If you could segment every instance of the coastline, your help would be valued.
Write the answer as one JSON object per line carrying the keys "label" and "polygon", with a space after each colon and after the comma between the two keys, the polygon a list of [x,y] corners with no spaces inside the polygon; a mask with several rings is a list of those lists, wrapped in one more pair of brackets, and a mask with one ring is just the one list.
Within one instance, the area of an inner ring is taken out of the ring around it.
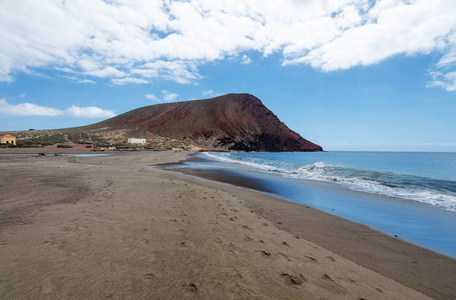
{"label": "coastline", "polygon": [[[269,194],[268,187],[251,177],[227,170],[197,170],[191,168],[187,169],[178,169],[173,171],[240,188],[236,194],[244,199],[246,204],[259,215],[272,222],[278,228],[329,249],[333,252],[358,264],[368,268],[433,297],[447,299],[456,297],[456,288],[453,287],[456,274],[456,259],[431,250],[391,236],[383,232],[373,229],[366,225],[316,209],[311,206],[286,200]],[[180,165],[189,160],[205,161],[190,155],[186,160],[175,163],[163,164],[163,167],[175,165]],[[264,196],[253,195],[247,189],[252,189]],[[452,296],[443,296],[447,293]]]}
{"label": "coastline", "polygon": [[[5,298],[77,298],[83,297],[146,298],[268,298],[272,299],[327,298],[357,298],[426,299],[418,290],[436,299],[449,299],[456,296],[454,284],[456,261],[410,244],[392,238],[361,225],[262,193],[172,172],[150,168],[148,164],[184,160],[184,153],[158,152],[116,153],[110,157],[0,157],[0,163],[8,173],[2,171],[2,214],[0,252],[2,259],[0,267],[0,297]],[[405,281],[396,278],[401,273]],[[363,254],[365,261],[357,260]]]}

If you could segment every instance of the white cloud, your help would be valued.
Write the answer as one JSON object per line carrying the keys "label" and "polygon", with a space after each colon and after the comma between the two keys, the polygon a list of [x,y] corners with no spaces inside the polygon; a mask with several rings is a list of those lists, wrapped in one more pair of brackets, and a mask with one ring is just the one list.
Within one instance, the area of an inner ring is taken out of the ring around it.
{"label": "white cloud", "polygon": [[213,97],[217,95],[213,90],[206,90],[208,91],[204,91],[202,92],[203,96],[208,97]]}
{"label": "white cloud", "polygon": [[145,64],[139,65],[132,69],[131,68],[131,73],[136,76],[140,76],[144,78],[160,78],[175,81],[179,83],[190,83],[201,78],[198,72],[196,64],[194,62],[186,61],[169,61],[157,60],[159,61],[150,62]]}
{"label": "white cloud", "polygon": [[146,99],[147,99],[158,102],[159,100],[155,95],[151,94],[145,94]]}
{"label": "white cloud", "polygon": [[62,111],[54,108],[40,106],[32,103],[22,103],[14,105],[10,104],[4,99],[0,99],[0,115],[3,116],[57,116],[62,115]]}
{"label": "white cloud", "polygon": [[439,50],[442,46],[442,39],[450,34],[452,30],[456,29],[456,3],[451,1],[441,1],[437,3],[426,1],[414,1],[412,5],[401,1],[379,1],[364,17],[366,23],[360,26],[351,27],[341,32],[330,41],[318,47],[312,49],[304,55],[284,60],[284,64],[305,63],[324,71],[329,71],[349,68],[360,65],[369,65],[398,54],[411,55],[421,53],[428,53],[434,50]]}
{"label": "white cloud", "polygon": [[426,86],[431,87],[440,87],[444,88],[449,91],[456,91],[456,71],[454,72],[443,73],[441,72],[435,71],[430,73],[432,77],[432,82],[431,82]]}
{"label": "white cloud", "polygon": [[78,80],[77,83],[88,83],[95,84],[95,81],[87,79],[80,79],[82,80]]}
{"label": "white cloud", "polygon": [[153,94],[145,94],[145,97],[148,99],[158,103],[163,103],[172,102],[176,100],[179,96],[178,94],[174,93],[172,93],[166,90],[162,90],[161,93],[162,96],[161,99],[156,96]]}
{"label": "white cloud", "polygon": [[143,79],[138,78],[134,78],[129,77],[125,78],[117,79],[112,79],[112,82],[116,85],[122,85],[130,83],[140,84],[144,84],[148,83],[148,81]]}
{"label": "white cloud", "polygon": [[71,80],[77,83],[88,83],[95,84],[95,81],[87,79],[83,79],[72,76],[61,76],[63,77]]}
{"label": "white cloud", "polygon": [[106,110],[96,107],[92,106],[84,107],[80,107],[72,105],[72,106],[68,108],[63,111],[63,115],[80,118],[107,118],[114,117],[115,113],[110,110]]}
{"label": "white cloud", "polygon": [[87,107],[79,107],[74,105],[64,110],[48,107],[41,106],[31,103],[26,103],[12,104],[8,103],[5,99],[0,99],[0,117],[19,116],[45,116],[49,117],[64,116],[82,118],[107,118],[115,116],[115,114],[113,111],[91,106]]}
{"label": "white cloud", "polygon": [[91,76],[103,78],[110,77],[123,77],[127,75],[123,72],[119,70],[114,67],[109,66],[102,69],[98,69],[84,72],[84,74]]}
{"label": "white cloud", "polygon": [[443,73],[443,77],[429,84],[452,90],[454,83],[452,79],[456,66],[456,0],[341,0],[307,1],[285,0],[278,2],[274,0],[226,0],[214,1],[196,0],[180,1],[160,0],[152,1],[104,0],[53,1],[3,0],[0,4],[0,81],[11,82],[17,73],[30,73],[54,70],[63,73],[95,78],[110,78],[114,84],[147,83],[154,79],[172,80],[181,83],[191,83],[201,78],[197,67],[208,62],[233,57],[240,57],[243,64],[251,61],[244,51],[257,51],[266,56],[275,53],[282,53],[283,65],[294,64],[304,64],[323,71],[346,69],[357,66],[374,64],[395,55],[407,55],[441,53],[441,58],[431,71]]}
{"label": "white cloud", "polygon": [[246,55],[243,55],[242,58],[242,62],[240,63],[245,64],[250,64],[252,62],[250,58]]}
{"label": "white cloud", "polygon": [[162,91],[163,94],[164,92],[163,99],[166,102],[171,102],[177,99],[178,98],[178,94],[174,93],[170,93],[166,91]]}

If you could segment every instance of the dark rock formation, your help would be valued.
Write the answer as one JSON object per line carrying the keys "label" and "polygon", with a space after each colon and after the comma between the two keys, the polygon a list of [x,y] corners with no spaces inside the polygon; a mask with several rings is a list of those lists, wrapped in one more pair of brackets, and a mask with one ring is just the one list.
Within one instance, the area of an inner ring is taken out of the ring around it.
{"label": "dark rock formation", "polygon": [[249,94],[230,94],[210,99],[153,105],[136,109],[115,117],[93,125],[91,127],[119,129],[126,129],[133,134],[147,133],[184,140],[191,140],[199,146],[218,149],[254,151],[322,151],[322,147],[308,141],[295,132],[291,130],[274,115],[269,109],[265,107],[259,99]]}

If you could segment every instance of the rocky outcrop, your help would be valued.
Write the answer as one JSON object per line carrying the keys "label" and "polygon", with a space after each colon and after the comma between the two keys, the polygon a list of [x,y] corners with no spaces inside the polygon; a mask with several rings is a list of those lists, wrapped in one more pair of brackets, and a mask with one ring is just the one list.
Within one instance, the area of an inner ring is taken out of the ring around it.
{"label": "rocky outcrop", "polygon": [[113,129],[126,129],[134,134],[146,133],[183,140],[190,140],[200,146],[209,148],[233,150],[256,151],[322,151],[322,147],[303,138],[298,134],[290,129],[282,122],[255,96],[248,94],[230,94],[209,99],[153,105],[136,109],[99,123],[92,125],[92,127],[109,127]]}

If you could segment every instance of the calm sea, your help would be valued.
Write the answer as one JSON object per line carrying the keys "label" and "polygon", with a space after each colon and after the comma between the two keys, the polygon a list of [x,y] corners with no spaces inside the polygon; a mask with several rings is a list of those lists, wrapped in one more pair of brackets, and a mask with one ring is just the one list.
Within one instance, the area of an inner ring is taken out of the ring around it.
{"label": "calm sea", "polygon": [[223,170],[243,178],[248,177],[267,189],[270,193],[288,200],[312,206],[319,209],[369,226],[373,228],[443,254],[456,258],[456,153],[379,152],[326,152],[304,153],[232,153],[202,153],[197,155],[201,160],[187,162],[178,168],[188,168],[196,170]]}

